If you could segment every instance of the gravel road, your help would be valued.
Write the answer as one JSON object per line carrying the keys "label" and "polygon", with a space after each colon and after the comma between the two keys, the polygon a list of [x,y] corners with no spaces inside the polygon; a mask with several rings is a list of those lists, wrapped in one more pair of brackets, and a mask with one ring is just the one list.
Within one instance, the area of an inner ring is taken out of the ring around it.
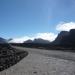
{"label": "gravel road", "polygon": [[75,75],[75,53],[67,52],[57,51],[53,51],[49,50],[51,51],[39,49],[26,48],[20,47],[13,47],[21,50],[24,50],[29,52],[29,55],[22,60],[20,62],[13,66],[9,68],[8,69],[1,72],[0,71],[0,75]]}

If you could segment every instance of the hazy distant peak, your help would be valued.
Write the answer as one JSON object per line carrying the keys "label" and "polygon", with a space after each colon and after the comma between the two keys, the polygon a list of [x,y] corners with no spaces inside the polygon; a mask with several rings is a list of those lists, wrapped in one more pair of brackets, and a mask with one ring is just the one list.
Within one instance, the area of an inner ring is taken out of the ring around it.
{"label": "hazy distant peak", "polygon": [[29,40],[24,41],[24,43],[32,43],[32,40],[29,39]]}
{"label": "hazy distant peak", "polygon": [[37,38],[33,40],[33,43],[44,43],[42,44],[46,43],[44,44],[49,43],[51,43],[47,40],[46,40],[39,38]]}
{"label": "hazy distant peak", "polygon": [[0,37],[0,44],[7,43],[8,43],[6,39],[5,41],[5,39]]}
{"label": "hazy distant peak", "polygon": [[44,44],[51,43],[47,40],[46,40],[39,38],[35,38],[34,40],[30,40],[30,39],[26,41],[23,42],[25,43],[40,43]]}

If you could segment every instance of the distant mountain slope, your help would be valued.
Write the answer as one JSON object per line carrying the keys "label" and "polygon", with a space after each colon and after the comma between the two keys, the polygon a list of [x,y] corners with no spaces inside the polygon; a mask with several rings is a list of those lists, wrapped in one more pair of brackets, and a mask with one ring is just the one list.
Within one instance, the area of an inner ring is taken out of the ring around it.
{"label": "distant mountain slope", "polygon": [[69,35],[65,36],[63,39],[62,41],[61,39],[61,44],[66,45],[75,46],[75,29],[71,29],[69,32]]}
{"label": "distant mountain slope", "polygon": [[40,38],[37,38],[37,39],[24,41],[24,43],[29,43],[40,44],[46,44],[51,43],[47,40],[44,40]]}
{"label": "distant mountain slope", "polygon": [[69,32],[65,31],[61,31],[58,35],[56,39],[51,43],[53,44],[58,45],[62,42],[60,41],[63,40],[65,36],[68,36],[69,34]]}
{"label": "distant mountain slope", "polygon": [[69,32],[65,31],[60,32],[57,37],[52,43],[52,44],[59,45],[67,46],[67,45],[71,46],[75,46],[75,29],[71,29]]}
{"label": "distant mountain slope", "polygon": [[7,40],[4,39],[0,37],[0,44],[7,43],[8,43]]}
{"label": "distant mountain slope", "polygon": [[24,41],[24,43],[32,43],[33,41],[29,39],[29,40]]}
{"label": "distant mountain slope", "polygon": [[[48,44],[46,45],[51,46],[56,45],[61,46],[59,45],[68,46],[66,47],[71,46],[75,47],[75,29],[71,29],[70,31],[61,31],[53,42],[50,42],[50,41],[39,38],[37,38],[33,40],[28,40],[24,41],[23,45],[24,44],[29,44],[27,43],[36,44]],[[11,38],[10,40],[12,40]]]}

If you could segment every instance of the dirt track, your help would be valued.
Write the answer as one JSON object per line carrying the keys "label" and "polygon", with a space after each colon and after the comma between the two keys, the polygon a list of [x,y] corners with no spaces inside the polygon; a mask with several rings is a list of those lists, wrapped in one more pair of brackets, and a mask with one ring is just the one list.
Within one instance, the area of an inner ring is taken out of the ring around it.
{"label": "dirt track", "polygon": [[0,75],[75,75],[75,53],[68,52],[54,51],[43,50],[37,49],[25,48],[19,47],[15,47],[15,48],[28,51],[29,53],[29,55],[25,58],[22,60],[17,64],[9,68],[8,69],[1,72],[0,71]]}

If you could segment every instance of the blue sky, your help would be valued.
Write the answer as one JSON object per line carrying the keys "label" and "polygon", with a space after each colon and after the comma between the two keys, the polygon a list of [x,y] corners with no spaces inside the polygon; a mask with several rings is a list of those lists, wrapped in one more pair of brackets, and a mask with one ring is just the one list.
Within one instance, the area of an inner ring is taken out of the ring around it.
{"label": "blue sky", "polygon": [[75,0],[0,0],[0,36],[6,38],[17,37],[28,36],[38,33],[49,33],[49,32],[57,34],[59,31],[56,30],[56,26],[61,22],[69,23],[70,22],[75,22]]}

